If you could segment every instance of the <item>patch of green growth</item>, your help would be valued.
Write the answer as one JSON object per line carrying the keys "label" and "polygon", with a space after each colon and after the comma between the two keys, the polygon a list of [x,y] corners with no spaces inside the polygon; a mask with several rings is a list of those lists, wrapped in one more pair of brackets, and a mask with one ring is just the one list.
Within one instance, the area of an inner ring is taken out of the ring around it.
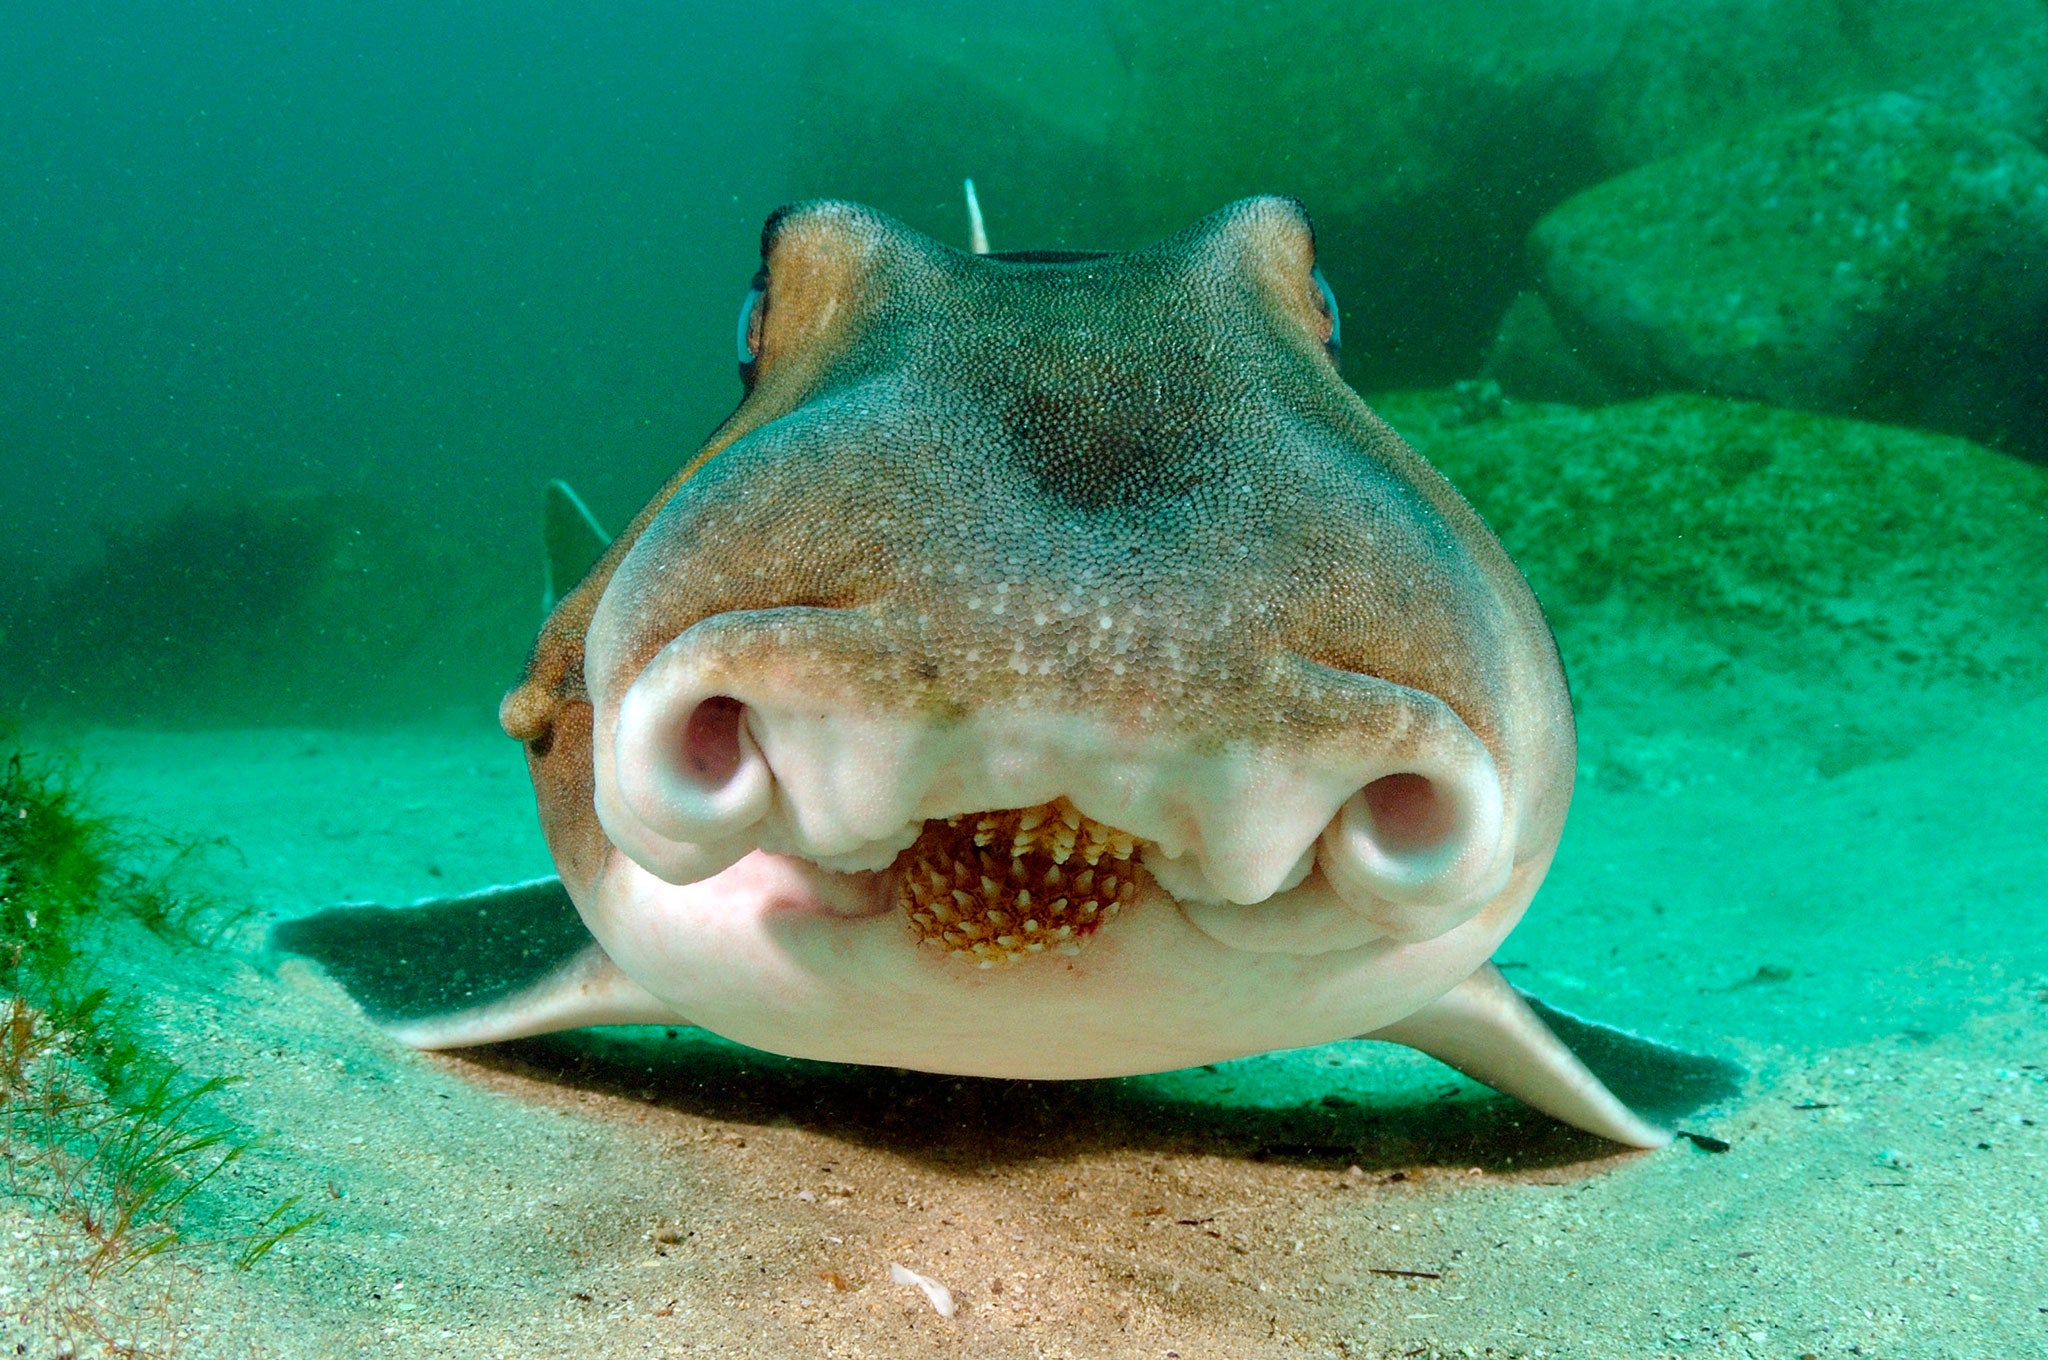
{"label": "patch of green growth", "polygon": [[[93,957],[111,929],[132,922],[175,944],[200,944],[233,923],[238,914],[178,884],[179,872],[198,847],[151,842],[90,810],[69,772],[0,738],[0,1017],[0,1175],[8,1192],[45,1205],[75,1224],[90,1244],[79,1263],[89,1276],[137,1263],[187,1243],[178,1228],[182,1208],[195,1193],[258,1145],[257,1140],[211,1109],[211,1099],[230,1079],[198,1077],[151,1048],[131,1001],[98,978]],[[245,1270],[286,1237],[311,1225],[320,1215],[292,1216],[295,1198],[278,1203],[253,1228],[224,1240],[239,1249],[235,1265]],[[146,874],[127,866],[153,849],[164,866]]]}
{"label": "patch of green growth", "polygon": [[1570,658],[1678,632],[1707,641],[1745,664],[1826,679],[1833,689],[1860,679],[1874,689],[1931,688],[1951,697],[1958,682],[2036,686],[2048,671],[2048,637],[2039,624],[2048,581],[2048,476],[2041,467],[1943,435],[1731,400],[1669,395],[1591,410],[1516,401],[1476,406],[1468,394],[1452,391],[1385,394],[1374,407],[1472,501],[1529,578]]}
{"label": "patch of green growth", "polygon": [[1529,580],[1559,641],[1593,764],[1612,782],[1628,767],[1612,742],[1664,744],[1676,734],[1786,753],[1825,779],[1906,755],[1937,734],[1959,732],[2005,703],[2039,694],[2048,679],[2048,469],[1945,435],[1739,401],[1672,394],[1593,409],[1511,400],[1476,383],[1462,389],[1381,394],[1371,404],[1472,502]]}

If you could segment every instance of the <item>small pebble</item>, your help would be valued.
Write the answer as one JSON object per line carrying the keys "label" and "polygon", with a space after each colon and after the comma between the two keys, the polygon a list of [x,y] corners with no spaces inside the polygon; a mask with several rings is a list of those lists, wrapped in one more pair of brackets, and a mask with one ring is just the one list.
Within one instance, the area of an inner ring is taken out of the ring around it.
{"label": "small pebble", "polygon": [[892,1282],[901,1285],[914,1285],[924,1293],[934,1309],[941,1317],[950,1318],[954,1316],[956,1309],[954,1298],[948,1288],[934,1280],[893,1262],[890,1267],[890,1278]]}

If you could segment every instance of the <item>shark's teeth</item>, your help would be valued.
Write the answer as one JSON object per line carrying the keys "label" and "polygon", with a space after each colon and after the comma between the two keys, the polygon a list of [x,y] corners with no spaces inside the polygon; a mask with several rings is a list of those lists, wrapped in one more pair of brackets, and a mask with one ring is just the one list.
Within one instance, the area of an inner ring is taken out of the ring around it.
{"label": "shark's teeth", "polygon": [[[924,831],[899,862],[899,902],[915,936],[926,945],[983,968],[1015,963],[1037,953],[1075,954],[1109,920],[1134,900],[1144,871],[1135,858],[1140,845],[1133,836],[1090,820],[1064,798],[1037,807],[957,816],[927,822]],[[1078,855],[1083,867],[1073,874],[1064,867]]]}

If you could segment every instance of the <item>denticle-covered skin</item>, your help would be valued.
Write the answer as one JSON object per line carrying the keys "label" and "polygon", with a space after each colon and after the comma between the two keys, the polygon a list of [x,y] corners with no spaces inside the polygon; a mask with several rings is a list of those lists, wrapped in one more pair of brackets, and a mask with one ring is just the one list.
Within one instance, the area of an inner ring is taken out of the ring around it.
{"label": "denticle-covered skin", "polygon": [[[1554,645],[1526,584],[1472,509],[1341,381],[1308,219],[1290,199],[1240,202],[1147,250],[1090,257],[968,256],[857,205],[818,201],[783,210],[765,228],[760,292],[742,329],[746,399],[550,617],[502,721],[526,746],[550,844],[576,908],[618,968],[677,1014],[751,1044],[803,1056],[1002,1076],[1092,1076],[1152,1070],[1364,1034],[1412,1017],[1480,969],[1528,903],[1555,849],[1572,787],[1573,721]],[[1083,899],[1074,887],[1089,845],[1122,875],[1082,929],[1057,930]]]}

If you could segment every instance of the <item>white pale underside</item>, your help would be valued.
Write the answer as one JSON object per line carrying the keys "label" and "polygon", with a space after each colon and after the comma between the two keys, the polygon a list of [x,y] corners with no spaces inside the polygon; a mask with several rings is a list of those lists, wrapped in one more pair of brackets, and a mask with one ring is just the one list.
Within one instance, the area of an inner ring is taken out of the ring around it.
{"label": "white pale underside", "polygon": [[[798,859],[755,852],[713,878],[682,886],[666,883],[615,851],[601,877],[577,902],[586,922],[624,973],[694,1023],[749,1046],[796,1057],[992,1077],[1078,1079],[1161,1071],[1364,1035],[1411,1015],[1474,973],[1519,919],[1547,867],[1548,855],[1518,867],[1507,886],[1474,918],[1434,940],[1410,943],[1381,939],[1311,954],[1231,947],[1190,922],[1172,898],[1154,885],[1076,957],[1042,956],[986,970],[918,945],[898,911],[878,905],[874,878],[830,873]],[[1296,893],[1328,893],[1313,880]]]}

